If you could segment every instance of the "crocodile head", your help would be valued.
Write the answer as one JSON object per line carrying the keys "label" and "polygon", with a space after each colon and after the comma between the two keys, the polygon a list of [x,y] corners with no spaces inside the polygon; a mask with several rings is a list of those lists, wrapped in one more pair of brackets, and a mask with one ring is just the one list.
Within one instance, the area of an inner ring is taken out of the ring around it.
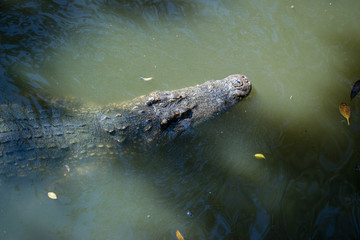
{"label": "crocodile head", "polygon": [[195,91],[190,98],[194,99],[197,104],[196,108],[194,108],[192,116],[193,116],[193,123],[196,124],[196,123],[218,114],[228,109],[240,101],[245,97],[248,96],[251,91],[251,83],[245,75],[233,74],[223,79],[205,82],[205,83],[196,87],[200,87],[199,90]]}
{"label": "crocodile head", "polygon": [[171,136],[177,136],[185,129],[196,125],[228,109],[248,95],[251,90],[251,83],[245,75],[235,74],[220,80],[216,80],[208,81],[200,85],[195,86],[173,91],[157,92],[150,94],[147,98],[146,104],[152,108],[156,116],[160,121],[161,129],[166,132],[171,132]]}
{"label": "crocodile head", "polygon": [[219,80],[208,81],[200,85],[195,86],[172,91],[153,92],[148,95],[141,96],[127,103],[122,104],[118,107],[111,107],[102,113],[98,117],[101,127],[119,142],[134,142],[128,139],[135,139],[130,136],[137,136],[137,138],[144,139],[148,142],[155,140],[160,141],[167,141],[172,139],[179,135],[187,129],[223,112],[231,107],[248,95],[251,90],[251,83],[245,75],[235,74]]}

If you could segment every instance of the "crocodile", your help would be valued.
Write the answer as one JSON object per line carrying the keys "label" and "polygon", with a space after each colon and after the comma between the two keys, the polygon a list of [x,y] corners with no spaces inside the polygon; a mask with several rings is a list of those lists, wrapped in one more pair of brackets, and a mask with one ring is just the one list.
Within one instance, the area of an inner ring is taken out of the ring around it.
{"label": "crocodile", "polygon": [[62,104],[55,102],[46,106],[31,104],[22,106],[18,104],[0,105],[0,176],[24,176],[37,169],[43,170],[52,167],[59,160],[71,157],[77,158],[79,153],[96,154],[96,152],[88,149],[101,148],[116,149],[125,146],[151,146],[166,143],[172,140],[198,124],[228,109],[245,97],[249,95],[252,86],[246,75],[234,74],[223,79],[208,81],[200,85],[172,91],[157,91],[126,102],[109,104],[104,107],[96,106]]}

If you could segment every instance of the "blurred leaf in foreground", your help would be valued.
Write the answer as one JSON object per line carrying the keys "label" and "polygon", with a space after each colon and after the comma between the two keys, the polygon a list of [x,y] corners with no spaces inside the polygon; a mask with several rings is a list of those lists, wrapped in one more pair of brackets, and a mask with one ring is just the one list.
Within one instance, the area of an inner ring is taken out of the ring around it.
{"label": "blurred leaf in foreground", "polygon": [[67,165],[65,165],[65,167],[68,173],[69,171],[70,173],[70,167]]}
{"label": "blurred leaf in foreground", "polygon": [[179,240],[184,240],[183,236],[180,234],[179,230],[176,231],[176,235],[178,239]]}
{"label": "blurred leaf in foreground", "polygon": [[360,80],[357,80],[352,88],[350,98],[351,96],[351,100],[357,95],[360,90]]}
{"label": "blurred leaf in foreground", "polygon": [[339,106],[339,110],[342,116],[347,119],[348,126],[349,124],[350,126],[349,122],[350,114],[350,110],[349,106],[345,103],[340,103]]}

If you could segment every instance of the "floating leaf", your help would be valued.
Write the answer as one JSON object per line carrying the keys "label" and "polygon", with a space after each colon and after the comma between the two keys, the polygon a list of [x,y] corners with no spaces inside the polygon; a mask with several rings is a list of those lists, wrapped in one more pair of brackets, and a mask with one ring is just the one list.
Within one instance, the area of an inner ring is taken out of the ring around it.
{"label": "floating leaf", "polygon": [[48,192],[48,197],[51,199],[57,199],[57,195],[53,192]]}
{"label": "floating leaf", "polygon": [[70,167],[67,165],[65,165],[65,167],[68,173],[69,171],[70,173]]}
{"label": "floating leaf", "polygon": [[181,234],[179,231],[179,230],[176,231],[176,235],[178,239],[179,240],[184,240],[183,236]]}
{"label": "floating leaf", "polygon": [[153,77],[140,77],[141,80],[148,81],[153,80]]}
{"label": "floating leaf", "polygon": [[345,103],[340,103],[339,106],[339,110],[342,116],[347,119],[348,126],[349,124],[350,126],[349,122],[350,114],[350,110],[349,106]]}
{"label": "floating leaf", "polygon": [[255,154],[254,157],[258,159],[265,159],[265,156],[263,154],[257,153],[259,154]]}
{"label": "floating leaf", "polygon": [[357,95],[360,90],[360,80],[358,80],[358,82],[357,80],[352,88],[350,98],[351,96],[351,100]]}

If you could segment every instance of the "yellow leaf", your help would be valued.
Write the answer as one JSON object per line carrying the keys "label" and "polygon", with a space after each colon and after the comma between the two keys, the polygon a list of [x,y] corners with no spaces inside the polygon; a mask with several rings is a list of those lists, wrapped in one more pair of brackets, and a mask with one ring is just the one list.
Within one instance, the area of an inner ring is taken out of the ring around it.
{"label": "yellow leaf", "polygon": [[258,159],[265,159],[265,156],[263,154],[257,153],[259,154],[255,154],[254,157]]}
{"label": "yellow leaf", "polygon": [[48,197],[51,199],[57,199],[57,195],[53,192],[48,192]]}
{"label": "yellow leaf", "polygon": [[183,236],[180,234],[179,230],[176,231],[176,235],[178,239],[179,240],[184,240]]}
{"label": "yellow leaf", "polygon": [[348,125],[350,125],[349,121],[350,115],[350,107],[345,103],[340,103],[339,106],[339,110],[341,114],[344,118],[346,118]]}

